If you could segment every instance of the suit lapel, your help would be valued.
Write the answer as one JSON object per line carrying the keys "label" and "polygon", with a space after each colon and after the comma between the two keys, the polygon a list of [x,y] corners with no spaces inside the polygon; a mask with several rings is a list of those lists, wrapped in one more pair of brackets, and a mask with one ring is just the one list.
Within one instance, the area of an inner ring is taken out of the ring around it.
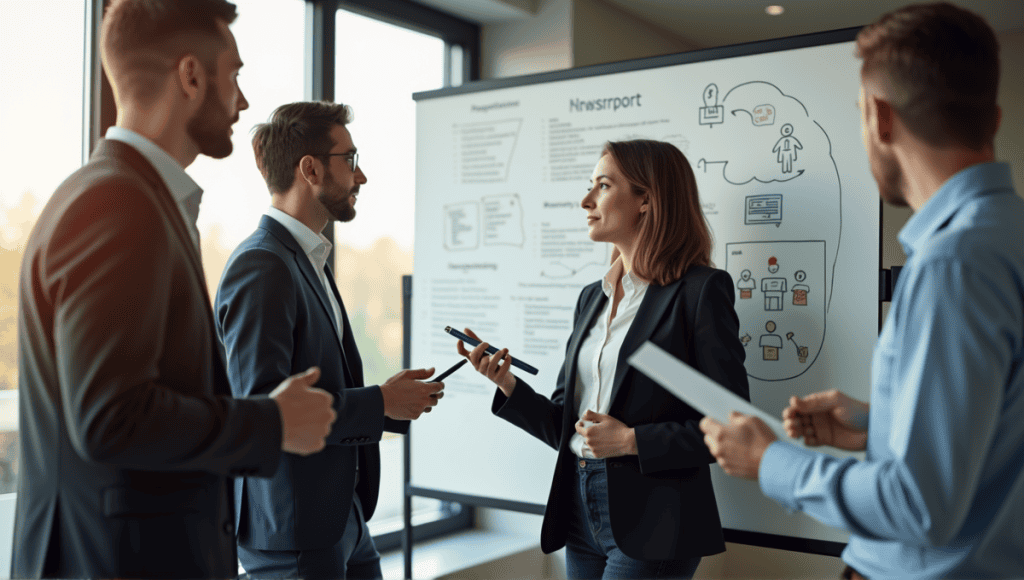
{"label": "suit lapel", "polygon": [[260,222],[260,227],[268,231],[278,239],[293,252],[296,263],[303,277],[316,296],[324,313],[334,326],[332,334],[340,349],[344,350],[338,332],[334,314],[326,293],[313,266],[305,252],[285,226],[269,216],[264,215]]}
{"label": "suit lapel", "polygon": [[654,284],[649,285],[635,317],[623,341],[616,365],[616,370],[610,400],[613,406],[616,397],[621,387],[625,375],[629,368],[627,360],[638,348],[652,336],[667,308],[672,303],[680,285],[681,278],[665,286],[661,286]]}
{"label": "suit lapel", "polygon": [[585,305],[583,313],[575,327],[569,345],[569,350],[566,361],[566,394],[565,403],[568,409],[575,404],[575,389],[578,357],[582,342],[593,323],[594,317],[600,312],[607,301],[605,294],[599,288],[591,298],[589,304]]}
{"label": "suit lapel", "polygon": [[[155,200],[178,239],[196,276],[207,303],[211,303],[199,252],[195,245],[179,208],[167,186],[160,177],[156,170],[142,154],[128,144],[114,140],[101,139],[97,145],[93,157],[105,156],[122,160],[130,165],[151,185]],[[212,325],[212,311],[209,318]]]}
{"label": "suit lapel", "polygon": [[325,270],[330,287],[338,303],[342,318],[343,334],[341,344],[342,360],[350,387],[364,387],[361,358],[358,350],[344,304],[336,285],[332,272],[329,267],[325,266]]}
{"label": "suit lapel", "polygon": [[230,395],[222,346],[215,336],[212,306],[199,251],[196,247],[183,216],[169,189],[150,162],[139,152],[128,144],[115,140],[101,139],[97,144],[91,159],[103,157],[120,160],[130,166],[150,185],[154,200],[177,237],[180,246],[184,248],[185,258],[193,272],[202,298],[212,345],[213,388],[216,395]]}

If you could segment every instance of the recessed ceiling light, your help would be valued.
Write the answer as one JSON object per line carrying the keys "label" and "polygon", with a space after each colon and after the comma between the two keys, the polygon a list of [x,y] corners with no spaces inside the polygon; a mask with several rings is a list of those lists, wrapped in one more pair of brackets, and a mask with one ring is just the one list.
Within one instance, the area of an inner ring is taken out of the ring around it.
{"label": "recessed ceiling light", "polygon": [[779,5],[770,5],[765,8],[765,12],[769,15],[773,16],[777,16],[783,14],[784,10],[783,6]]}

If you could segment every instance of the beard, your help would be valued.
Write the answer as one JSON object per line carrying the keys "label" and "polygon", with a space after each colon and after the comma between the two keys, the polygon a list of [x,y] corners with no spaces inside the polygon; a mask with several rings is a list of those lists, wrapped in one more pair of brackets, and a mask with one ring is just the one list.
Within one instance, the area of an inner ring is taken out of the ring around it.
{"label": "beard", "polygon": [[324,175],[324,186],[322,191],[318,194],[317,198],[335,221],[342,222],[350,222],[356,215],[356,211],[350,199],[351,194],[358,192],[358,186],[348,189],[341,186],[334,178],[329,169]]}
{"label": "beard", "polygon": [[196,143],[200,153],[215,159],[221,159],[230,155],[234,149],[229,132],[230,128],[238,119],[237,113],[232,119],[223,105],[218,91],[215,85],[210,84],[209,89],[200,108],[186,126],[189,137]]}
{"label": "beard", "polygon": [[882,153],[876,146],[872,145],[870,149],[869,159],[873,176],[878,186],[881,198],[886,202],[896,207],[908,207],[905,192],[905,181],[903,172],[894,155]]}

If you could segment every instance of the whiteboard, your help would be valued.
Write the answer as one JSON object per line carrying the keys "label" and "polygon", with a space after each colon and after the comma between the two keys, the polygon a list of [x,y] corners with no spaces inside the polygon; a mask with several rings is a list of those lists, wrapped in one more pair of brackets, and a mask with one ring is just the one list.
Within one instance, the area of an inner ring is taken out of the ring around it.
{"label": "whiteboard", "polygon": [[[537,376],[516,373],[540,393],[551,394],[571,330],[574,307],[581,288],[606,274],[611,247],[590,241],[581,200],[604,141],[647,138],[672,142],[684,152],[695,171],[703,208],[714,235],[713,263],[729,272],[736,283],[736,301],[753,405],[778,417],[789,397],[835,387],[864,400],[868,399],[871,355],[877,338],[880,219],[879,197],[862,144],[858,108],[859,62],[854,56],[852,30],[469,85],[456,89],[417,94],[416,220],[410,341],[412,366],[445,368],[457,360],[454,340],[443,332],[444,327],[471,328],[483,338],[541,370]],[[490,413],[495,387],[468,367],[448,379],[443,403],[411,427],[411,483],[413,487],[465,496],[545,505],[554,469],[555,451]],[[729,478],[715,465],[711,471],[725,528],[813,540],[845,542],[848,534],[824,526],[802,514],[791,514],[762,496],[756,483]]]}

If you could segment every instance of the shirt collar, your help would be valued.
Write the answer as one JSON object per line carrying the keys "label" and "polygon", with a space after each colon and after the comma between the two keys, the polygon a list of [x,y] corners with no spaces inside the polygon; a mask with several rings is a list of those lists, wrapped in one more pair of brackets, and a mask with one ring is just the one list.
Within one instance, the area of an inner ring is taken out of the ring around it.
{"label": "shirt collar", "polygon": [[915,249],[919,249],[930,237],[960,209],[973,199],[996,193],[1013,192],[1013,184],[1010,166],[1006,163],[994,162],[977,164],[962,170],[951,177],[938,189],[919,211],[912,216],[901,230],[898,238],[908,258]]}
{"label": "shirt collar", "polygon": [[164,150],[144,136],[123,127],[113,126],[106,131],[105,139],[123,142],[135,148],[155,169],[170,191],[176,202],[182,203],[191,197],[196,214],[190,217],[194,219],[198,217],[198,207],[202,194],[202,188],[187,174],[182,166]]}
{"label": "shirt collar", "polygon": [[642,280],[632,272],[624,272],[624,267],[621,256],[613,263],[608,271],[602,281],[602,289],[606,296],[612,298],[616,282],[621,275],[624,295],[631,297],[643,290],[648,286],[647,282]]}
{"label": "shirt collar", "polygon": [[277,221],[289,231],[303,250],[322,271],[333,245],[322,233],[316,233],[300,221],[277,208],[271,206],[265,211],[265,215]]}

